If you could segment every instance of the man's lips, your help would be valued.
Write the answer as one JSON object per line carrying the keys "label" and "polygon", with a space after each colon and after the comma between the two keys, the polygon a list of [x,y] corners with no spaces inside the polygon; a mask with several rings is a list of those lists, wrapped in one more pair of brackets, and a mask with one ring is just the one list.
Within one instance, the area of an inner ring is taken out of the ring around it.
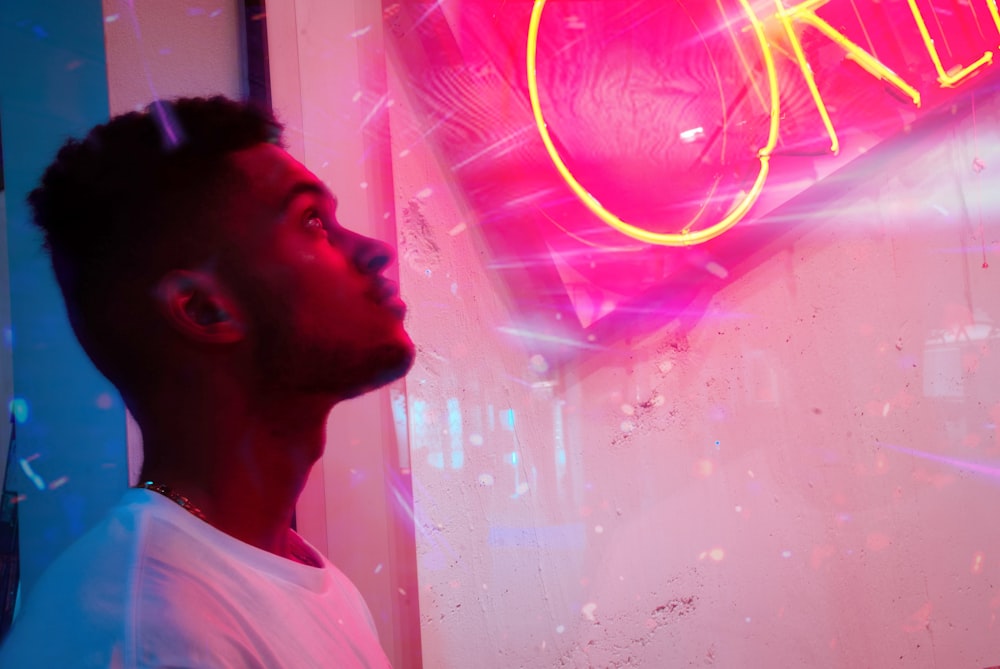
{"label": "man's lips", "polygon": [[399,295],[399,287],[396,282],[380,277],[376,281],[371,294],[375,302],[388,308],[395,313],[401,318],[405,316],[407,307]]}

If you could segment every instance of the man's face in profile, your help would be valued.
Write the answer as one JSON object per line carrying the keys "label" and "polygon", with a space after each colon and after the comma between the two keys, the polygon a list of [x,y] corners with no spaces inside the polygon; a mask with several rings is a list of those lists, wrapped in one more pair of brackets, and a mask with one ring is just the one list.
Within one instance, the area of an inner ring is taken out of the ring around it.
{"label": "man's face in profile", "polygon": [[402,376],[411,366],[415,349],[403,326],[405,306],[398,296],[398,285],[380,274],[394,256],[385,244],[346,230],[336,221],[336,199],[317,177],[280,148],[266,143],[231,154],[231,161],[245,181],[246,190],[230,194],[230,218],[225,224],[231,232],[232,246],[221,251],[219,270],[232,279],[234,290],[246,314],[249,338],[253,343],[262,382],[280,391],[330,394],[337,399],[358,395]]}

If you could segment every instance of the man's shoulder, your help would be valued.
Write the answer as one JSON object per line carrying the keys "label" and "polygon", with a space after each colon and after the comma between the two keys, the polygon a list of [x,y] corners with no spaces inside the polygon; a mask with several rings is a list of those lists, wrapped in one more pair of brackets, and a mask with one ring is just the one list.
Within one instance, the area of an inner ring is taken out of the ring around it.
{"label": "man's shoulder", "polygon": [[60,666],[109,666],[115,654],[127,664],[149,653],[149,643],[162,642],[168,649],[172,643],[201,641],[209,632],[204,624],[207,615],[221,616],[218,576],[227,569],[217,552],[209,549],[189,524],[202,522],[188,517],[149,492],[130,490],[103,518],[54,560],[25,598],[24,605],[0,651],[5,666],[45,667]]}
{"label": "man's shoulder", "polygon": [[110,659],[102,649],[109,650],[120,646],[122,635],[121,622],[129,605],[129,597],[136,565],[135,557],[142,539],[144,521],[141,512],[120,504],[109,510],[102,520],[73,543],[49,565],[26,597],[8,637],[4,642],[2,657],[14,666],[59,666],[52,663],[72,658],[72,666],[91,666],[87,658],[91,656],[95,667]]}
{"label": "man's shoulder", "polygon": [[[32,593],[12,632],[13,649],[2,659],[31,657],[30,663],[13,662],[10,666],[41,667],[111,666],[116,653],[127,666],[317,666],[327,658],[376,658],[370,663],[379,667],[384,661],[369,614],[360,595],[346,577],[324,560],[320,569],[297,564],[252,547],[220,533],[168,501],[132,496],[138,502],[120,504],[55,562]],[[79,661],[84,657],[95,657],[96,663]],[[302,660],[290,665],[288,658]]]}
{"label": "man's shoulder", "polygon": [[141,511],[123,504],[111,508],[101,521],[69,546],[45,571],[30,596],[29,607],[34,600],[43,600],[47,597],[65,602],[67,598],[82,598],[83,602],[92,601],[94,586],[99,584],[104,592],[112,591],[119,592],[126,582],[128,574],[134,567],[134,559],[143,540],[145,520]]}

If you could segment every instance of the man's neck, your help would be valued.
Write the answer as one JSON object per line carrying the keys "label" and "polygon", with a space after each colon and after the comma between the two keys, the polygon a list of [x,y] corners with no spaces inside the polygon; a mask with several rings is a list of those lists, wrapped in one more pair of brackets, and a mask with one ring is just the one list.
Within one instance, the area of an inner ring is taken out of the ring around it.
{"label": "man's neck", "polygon": [[185,419],[155,420],[148,418],[142,424],[146,457],[139,480],[163,485],[185,497],[203,513],[205,520],[220,530],[246,543],[284,557],[292,557],[288,543],[288,533],[297,500],[313,464],[322,453],[325,442],[325,425],[329,407],[325,405],[286,407],[272,405],[265,409],[238,406],[232,403],[226,407],[215,406],[172,413]]}

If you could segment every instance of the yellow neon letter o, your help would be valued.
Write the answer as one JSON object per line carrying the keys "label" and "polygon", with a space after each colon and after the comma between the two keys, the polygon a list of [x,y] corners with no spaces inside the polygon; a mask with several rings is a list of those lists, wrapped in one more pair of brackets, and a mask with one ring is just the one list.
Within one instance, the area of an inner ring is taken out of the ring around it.
{"label": "yellow neon letter o", "polygon": [[542,13],[547,0],[535,0],[530,20],[527,44],[527,78],[531,108],[540,136],[553,163],[565,181],[588,209],[610,226],[626,235],[647,243],[670,246],[687,246],[702,243],[720,235],[732,227],[743,218],[761,193],[769,171],[769,157],[777,142],[779,121],[779,95],[775,65],[761,24],[747,0],[739,0],[751,23],[761,48],[767,73],[771,100],[771,108],[768,140],[765,146],[758,151],[760,170],[749,192],[722,220],[707,228],[692,232],[672,233],[656,233],[623,221],[605,208],[577,181],[560,156],[549,134],[540,105],[536,68],[538,34]]}

